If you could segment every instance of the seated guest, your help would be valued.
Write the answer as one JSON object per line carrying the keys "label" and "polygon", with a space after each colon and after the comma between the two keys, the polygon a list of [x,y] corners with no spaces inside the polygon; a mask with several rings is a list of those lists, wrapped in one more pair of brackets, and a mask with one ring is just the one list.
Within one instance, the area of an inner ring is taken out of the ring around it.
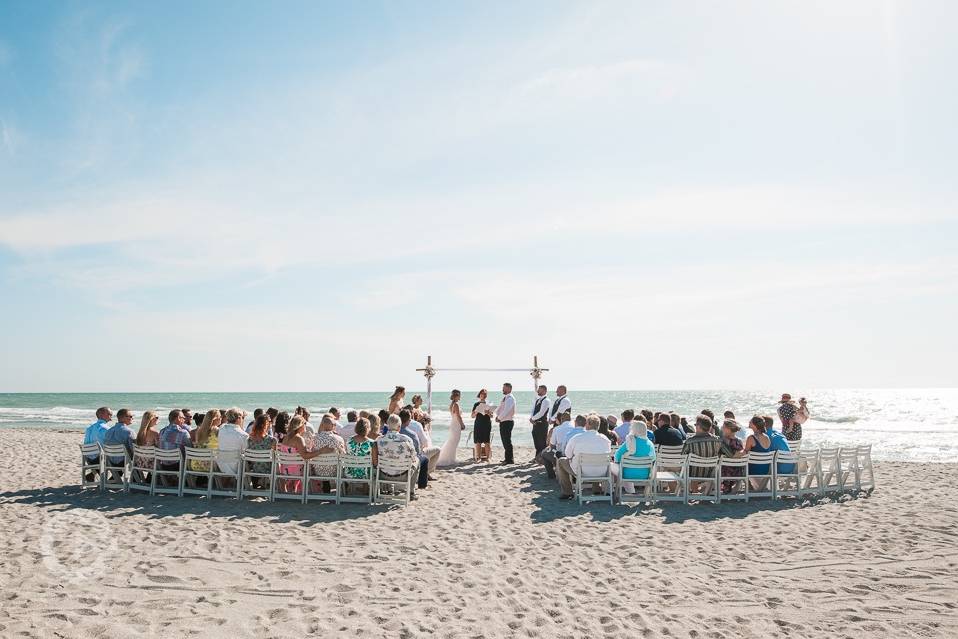
{"label": "seated guest", "polygon": [[200,412],[192,414],[192,420],[193,424],[192,428],[198,428],[202,424],[205,417],[205,413]]}
{"label": "seated guest", "polygon": [[[161,450],[179,450],[182,454],[186,447],[192,447],[190,432],[186,427],[186,417],[180,409],[174,409],[169,414],[169,424],[159,431],[156,447]],[[160,470],[173,471],[179,470],[180,462],[164,462],[160,464]],[[167,485],[171,485],[174,480],[168,475],[159,477]]]}
{"label": "seated guest", "polygon": [[405,408],[400,411],[399,416],[401,424],[400,433],[409,437],[413,440],[415,450],[420,463],[419,468],[419,474],[417,486],[421,489],[425,489],[428,484],[429,474],[428,470],[429,464],[429,458],[423,453],[418,431],[421,431],[421,424],[418,430],[411,428],[411,412]]}
{"label": "seated guest", "polygon": [[[193,447],[198,448],[212,449],[214,450],[218,448],[218,432],[222,421],[222,417],[219,410],[214,409],[204,413],[204,419],[198,428],[190,432]],[[193,460],[189,462],[189,470],[204,472],[209,470],[209,463],[205,461]],[[197,478],[191,476],[189,479],[193,480]]]}
{"label": "seated guest", "polygon": [[567,411],[562,413],[557,417],[558,425],[553,427],[547,435],[548,446],[541,455],[542,462],[550,479],[556,479],[555,467],[557,459],[561,456],[560,447],[560,442],[568,432],[575,430],[571,420],[571,414]]}
{"label": "seated guest", "polygon": [[[573,481],[580,462],[580,454],[603,454],[608,455],[611,451],[611,444],[608,438],[597,432],[600,422],[598,415],[590,414],[586,420],[584,430],[568,440],[565,450],[566,457],[558,458],[556,469],[561,489],[560,499],[566,500],[574,498],[573,489]],[[600,475],[607,469],[608,462],[603,466],[583,466],[582,471],[588,476],[595,476]]]}
{"label": "seated guest", "polygon": [[253,412],[253,419],[247,426],[247,432],[250,432],[257,419],[265,412],[263,408],[256,408]]}
{"label": "seated guest", "polygon": [[375,442],[381,435],[381,429],[382,425],[378,414],[368,413],[365,418],[369,421],[369,426],[366,437]]}
{"label": "seated guest", "polygon": [[279,412],[274,421],[270,420],[267,414],[267,423],[270,423],[270,429],[271,433],[276,439],[278,443],[282,441],[286,434],[291,418],[290,414],[286,411]]}
{"label": "seated guest", "polygon": [[[344,439],[336,432],[338,423],[332,413],[322,416],[319,427],[319,431],[313,439],[312,450],[320,455],[333,454],[341,455],[346,453],[346,445]],[[311,468],[313,474],[328,477],[334,477],[337,473],[337,466],[330,464],[313,464]],[[323,491],[328,492],[329,480],[323,480]]]}
{"label": "seated guest", "polygon": [[619,442],[624,443],[631,431],[631,423],[635,416],[635,412],[631,409],[626,409],[621,413],[622,423],[614,427],[614,432],[616,435]]}
{"label": "seated guest", "polygon": [[[791,452],[788,442],[782,433],[774,430],[774,419],[770,416],[762,416],[766,427],[766,431],[771,443],[771,449],[775,451],[786,452]],[[777,471],[786,474],[791,474],[795,472],[795,464],[791,463],[777,464]]]}
{"label": "seated guest", "polygon": [[346,423],[337,428],[337,432],[346,442],[355,435],[355,427],[359,417],[358,413],[354,410],[347,411]]}
{"label": "seated guest", "polygon": [[715,421],[715,417],[714,412],[710,409],[704,409],[699,413],[705,415],[709,417],[710,420],[714,425]]}
{"label": "seated guest", "polygon": [[[375,468],[378,462],[378,458],[375,441],[367,437],[370,427],[370,421],[366,418],[358,418],[354,427],[354,435],[346,443],[348,454],[360,457],[371,457],[372,464]],[[369,475],[367,470],[360,468],[347,468],[346,471],[347,476],[357,479],[369,479]]]}
{"label": "seated guest", "polygon": [[[726,420],[733,420],[734,422],[735,418],[734,413],[730,410],[726,410],[723,414],[723,421]],[[724,428],[724,423],[723,426]]]}
{"label": "seated guest", "polygon": [[[243,411],[237,408],[231,408],[226,413],[226,423],[218,431],[218,445],[219,453],[216,464],[221,472],[237,475],[239,467],[239,458],[246,449],[250,435],[246,433],[242,426],[245,415]],[[231,481],[227,478],[218,478],[222,484],[221,488],[226,487],[231,487]],[[220,411],[213,411],[218,415]]]}
{"label": "seated guest", "polygon": [[[86,428],[83,443],[84,445],[97,444],[103,446],[106,433],[109,428],[107,425],[112,420],[113,414],[111,410],[107,407],[101,407],[95,412],[96,421]],[[94,469],[89,470],[86,477],[87,481],[94,481],[99,473]],[[88,463],[95,464],[99,461],[99,454],[94,455],[88,455],[86,458]]]}
{"label": "seated guest", "polygon": [[625,455],[637,458],[655,459],[655,448],[648,438],[648,432],[644,420],[640,418],[629,422],[630,430],[624,441],[617,450],[614,458],[616,463],[613,467],[613,474],[623,480],[623,489],[630,494],[635,492],[633,483],[624,480],[644,480],[649,478],[649,469],[630,468],[620,469],[619,465]]}
{"label": "seated guest", "polygon": [[646,432],[647,438],[651,443],[655,443],[654,433],[654,429],[652,425],[646,421],[645,415],[637,415],[634,420],[642,424],[646,428]]}
{"label": "seated guest", "polygon": [[[422,476],[419,467],[422,462],[416,451],[414,438],[401,433],[401,421],[398,415],[389,415],[386,424],[386,431],[376,442],[378,464],[385,460],[398,463],[402,467],[408,468],[410,498],[415,500],[415,484],[414,479],[417,475]],[[384,473],[388,478],[397,476]]]}
{"label": "seated guest", "polygon": [[600,422],[598,432],[609,439],[612,445],[617,445],[617,440],[615,434],[610,428],[609,422],[607,418],[603,416],[599,416]]}
{"label": "seated guest", "polygon": [[378,412],[379,421],[381,422],[380,435],[382,435],[386,433],[388,429],[388,420],[390,413],[383,409]]}
{"label": "seated guest", "polygon": [[558,440],[559,448],[557,457],[569,456],[566,450],[569,442],[574,438],[584,433],[587,422],[586,416],[582,415],[577,415],[575,419],[573,428],[565,432]]}
{"label": "seated guest", "polygon": [[665,446],[683,446],[685,438],[684,435],[680,430],[676,429],[671,426],[671,417],[667,414],[660,414],[656,423],[657,427],[654,433],[654,441],[656,445]]}
{"label": "seated guest", "polygon": [[195,428],[193,425],[193,415],[191,409],[182,408],[184,409],[180,409],[183,414],[184,418],[184,426],[187,430],[191,430]]}
{"label": "seated guest", "polygon": [[[105,433],[103,445],[123,445],[127,450],[130,459],[133,455],[133,446],[135,442],[135,436],[130,426],[133,420],[133,415],[129,410],[124,408],[119,410],[116,415],[117,423]],[[108,462],[112,465],[120,465],[124,464],[125,459],[122,457],[108,457]]]}
{"label": "seated guest", "polygon": [[[137,433],[135,441],[136,446],[143,447],[155,447],[158,441],[159,433],[156,427],[158,420],[158,414],[154,411],[146,411],[141,420],[141,424]],[[148,473],[152,468],[153,461],[152,458],[135,455],[133,465],[133,473],[137,480],[144,482],[148,481]]]}
{"label": "seated guest", "polygon": [[[748,453],[753,451],[758,453],[771,452],[771,441],[766,432],[765,420],[760,416],[754,415],[748,424],[752,432],[747,438],[744,447],[745,452]],[[749,463],[748,468],[749,474],[762,475],[768,475],[770,472],[770,464],[755,464]],[[768,479],[750,479],[753,489],[760,490],[766,483]]]}
{"label": "seated guest", "polygon": [[669,415],[670,423],[671,427],[675,429],[681,433],[684,441],[687,434],[691,434],[695,431],[687,425],[683,426],[681,416],[675,413],[670,412]]}
{"label": "seated guest", "polygon": [[328,410],[326,414],[332,416],[336,424],[337,435],[339,430],[342,427],[341,410],[334,406]]}
{"label": "seated guest", "polygon": [[[696,419],[695,427],[696,432],[683,443],[683,454],[692,454],[706,458],[718,457],[722,447],[721,440],[712,434],[712,421],[706,414],[700,414]],[[714,477],[714,469],[689,466],[688,471],[689,477]],[[690,492],[696,492],[701,488],[712,489],[708,482],[691,482],[690,487]]]}
{"label": "seated guest", "polygon": [[[318,456],[319,452],[310,450],[312,439],[305,430],[305,420],[301,414],[291,418],[283,443],[277,444],[277,450],[284,453],[296,453],[304,460],[308,460]],[[277,489],[286,493],[300,493],[302,486],[301,480],[288,479],[277,485]],[[295,464],[280,464],[279,469],[280,474],[299,475],[303,473],[303,464],[293,463]]]}
{"label": "seated guest", "polygon": [[435,480],[436,479],[433,475],[438,463],[441,452],[441,447],[435,446],[431,438],[431,418],[420,410],[413,409],[411,419],[406,428],[417,434],[419,438],[421,452],[429,459],[429,480]]}
{"label": "seated guest", "polygon": [[[737,422],[732,419],[727,419],[723,421],[722,430],[722,455],[728,457],[740,457],[744,455],[744,447],[742,441],[738,438],[737,434],[740,428]],[[722,467],[722,477],[739,477],[744,475],[744,469],[736,467],[732,468],[726,468]],[[727,493],[731,491],[736,482],[732,481],[722,481],[722,493]]]}
{"label": "seated guest", "polygon": [[[247,450],[265,451],[275,449],[278,443],[277,438],[269,434],[270,428],[270,418],[261,410],[260,415],[255,418],[249,432],[249,437],[246,443]],[[248,466],[248,471],[259,474],[265,474],[270,472],[271,462],[253,462]],[[253,489],[267,489],[268,478],[262,477],[252,477],[251,481]],[[288,422],[289,414],[284,412],[278,415],[277,420],[282,415],[286,415]],[[229,417],[229,411],[227,411],[227,420]]]}
{"label": "seated guest", "polygon": [[654,417],[652,411],[647,409],[644,409],[639,412],[645,419],[646,423],[654,430],[654,426],[656,422],[653,417]]}

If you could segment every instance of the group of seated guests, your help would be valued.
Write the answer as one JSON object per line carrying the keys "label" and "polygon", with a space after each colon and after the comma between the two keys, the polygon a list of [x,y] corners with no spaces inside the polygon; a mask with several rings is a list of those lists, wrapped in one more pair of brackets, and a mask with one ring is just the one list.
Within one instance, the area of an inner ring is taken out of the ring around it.
{"label": "group of seated guests", "polygon": [[[738,436],[742,428],[731,411],[726,411],[720,428],[712,412],[706,409],[694,418],[694,427],[688,425],[686,419],[674,413],[656,413],[627,409],[621,413],[621,425],[614,416],[604,417],[595,414],[577,415],[573,421],[571,413],[565,412],[548,432],[547,439],[548,446],[539,456],[548,476],[559,481],[562,500],[572,499],[576,471],[581,461],[578,456],[582,454],[606,454],[612,456],[612,474],[618,478],[623,457],[628,456],[641,459],[655,460],[657,446],[681,446],[683,455],[693,454],[705,458],[728,457],[742,457],[751,452],[791,451],[788,440],[774,428],[774,419],[770,416],[754,415],[747,424],[750,432],[743,440]],[[622,471],[623,488],[627,492],[634,492],[634,486],[626,480],[648,480],[648,469],[627,468]],[[769,464],[748,464],[749,474],[764,475],[769,473]],[[689,467],[689,477],[710,477],[714,472],[707,468]],[[586,476],[600,476],[605,474],[607,465],[593,468],[585,464],[582,469]],[[722,477],[744,476],[741,468],[729,467],[722,470]],[[725,494],[733,489],[735,480],[724,480],[721,489]],[[794,472],[793,464],[781,464],[778,472]],[[767,480],[752,479],[756,489]],[[701,482],[701,489],[707,489],[708,483]],[[617,446],[613,456],[612,446]],[[698,488],[693,481],[693,491]]]}
{"label": "group of seated guests", "polygon": [[[248,413],[238,408],[214,409],[201,413],[179,408],[169,412],[167,426],[158,429],[159,415],[154,411],[145,411],[137,432],[132,430],[133,414],[128,408],[117,411],[115,426],[108,426],[114,415],[107,406],[96,410],[97,420],[86,429],[83,444],[124,445],[133,460],[133,470],[146,476],[153,462],[135,454],[134,446],[171,450],[178,449],[185,455],[186,448],[204,448],[237,453],[218,457],[216,464],[219,471],[230,474],[238,473],[239,455],[246,450],[275,450],[286,453],[295,453],[305,461],[330,453],[371,458],[373,468],[386,459],[409,468],[411,498],[415,499],[415,487],[426,489],[433,476],[440,449],[432,443],[429,416],[410,404],[392,415],[383,409],[377,412],[348,410],[345,423],[338,408],[333,407],[320,417],[318,429],[310,421],[310,411],[298,406],[293,414],[273,408],[255,410],[251,421],[244,427]],[[277,484],[277,489],[284,492],[300,492],[303,488],[300,481],[286,480]],[[311,470],[317,476],[335,476],[336,468],[316,463]],[[302,464],[287,464],[278,468],[282,474],[302,473]],[[204,472],[209,470],[208,461],[190,460],[190,470]],[[259,462],[250,465],[251,473],[269,473],[269,463]],[[368,479],[368,473],[362,469],[349,469],[354,479]],[[179,471],[180,463],[160,464],[160,470]],[[253,487],[262,487],[264,481],[252,476]],[[125,459],[111,457],[108,461],[119,466]],[[96,464],[99,456],[88,456],[89,463]],[[87,474],[87,481],[95,480],[95,470]],[[191,484],[206,479],[190,477]],[[173,481],[160,475],[157,480]]]}

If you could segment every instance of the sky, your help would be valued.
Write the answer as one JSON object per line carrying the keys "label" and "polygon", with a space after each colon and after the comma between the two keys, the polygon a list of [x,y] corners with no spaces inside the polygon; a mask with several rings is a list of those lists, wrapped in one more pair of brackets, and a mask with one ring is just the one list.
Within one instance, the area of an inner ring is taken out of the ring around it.
{"label": "sky", "polygon": [[[0,2],[0,358],[0,391],[365,391],[425,385],[416,370],[432,354],[435,366],[519,368],[538,355],[548,383],[582,389],[958,387],[958,198],[958,85],[953,81],[958,55],[958,4],[951,2],[379,2],[347,3],[37,2]],[[495,386],[506,373],[439,373],[436,388]]]}

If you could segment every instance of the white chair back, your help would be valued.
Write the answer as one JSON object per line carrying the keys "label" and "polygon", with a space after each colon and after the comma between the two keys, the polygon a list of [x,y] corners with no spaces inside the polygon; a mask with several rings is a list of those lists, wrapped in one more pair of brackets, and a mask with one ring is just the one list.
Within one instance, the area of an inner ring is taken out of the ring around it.
{"label": "white chair back", "polygon": [[861,473],[859,490],[873,491],[875,487],[874,469],[872,463],[871,452],[872,444],[857,446],[858,458],[858,465]]}
{"label": "white chair back", "polygon": [[218,496],[239,499],[241,471],[241,452],[237,450],[215,450],[214,461],[211,467],[209,490],[209,497]]}
{"label": "white chair back", "polygon": [[[80,485],[81,489],[90,487],[100,489],[102,489],[102,461],[101,450],[99,444],[95,443],[91,444],[80,444],[81,460],[81,481]],[[93,476],[92,480],[87,479],[88,474]]]}
{"label": "white chair back", "polygon": [[152,486],[151,475],[153,467],[153,461],[155,449],[151,446],[140,446],[134,445],[133,449],[134,453],[133,458],[128,485],[128,490],[133,491],[140,491],[152,493]]}
{"label": "white chair back", "polygon": [[[337,453],[328,453],[316,457],[310,460],[307,471],[307,481],[305,497],[305,501],[325,501],[338,502],[338,486],[337,481],[339,458]],[[328,483],[330,490],[325,492],[322,488],[323,481]]]}
{"label": "white chair back", "polygon": [[752,451],[748,453],[749,473],[749,497],[774,497],[774,476],[775,472],[774,463],[774,452],[758,452]]}
{"label": "white chair back", "polygon": [[308,464],[297,451],[293,453],[276,451],[274,456],[272,494],[273,501],[279,499],[299,501],[305,504],[305,492],[307,468]]}
{"label": "white chair back", "polygon": [[103,485],[103,489],[112,488],[119,488],[126,492],[128,491],[129,471],[130,460],[128,451],[124,445],[106,445],[102,447],[102,462],[104,471],[101,475]]}
{"label": "white chair back", "polygon": [[185,452],[183,467],[180,477],[181,484],[180,495],[199,495],[210,496],[212,466],[216,450],[205,448],[185,448]]}
{"label": "white chair back", "polygon": [[[415,473],[418,469],[418,458],[414,466],[412,459],[386,460],[380,457],[378,466],[376,470],[374,487],[376,503],[408,505],[412,492],[412,486],[416,479]],[[392,494],[385,494],[382,488],[392,488]]]}
{"label": "white chair back", "polygon": [[[346,454],[339,457],[337,503],[372,503],[374,497],[372,459],[370,455],[356,455]],[[354,486],[365,487],[367,496],[350,496],[349,492]]]}
{"label": "white chair back", "polygon": [[[153,454],[153,469],[151,479],[152,486],[151,494],[172,494],[180,496],[181,474],[183,470],[182,455],[180,449],[162,449],[156,448]],[[177,469],[166,469],[163,465],[172,465],[177,464]]]}
{"label": "white chair back", "polygon": [[819,476],[818,480],[822,494],[829,492],[837,492],[841,490],[840,475],[839,448],[820,448],[819,453]]}
{"label": "white chair back", "polygon": [[[718,496],[718,502],[738,500],[749,501],[749,495],[748,460],[747,456],[737,457],[724,457],[719,457],[719,474],[723,485]],[[722,492],[725,488],[728,492]]]}
{"label": "white chair back", "polygon": [[799,454],[791,451],[775,451],[775,479],[773,483],[773,498],[792,497],[799,497],[801,493],[801,476],[799,470]]}
{"label": "white chair back", "polygon": [[[685,465],[687,460],[685,455],[679,454],[659,453],[657,457],[653,485],[653,500],[657,502],[662,501],[685,501],[684,490]],[[661,450],[668,447],[660,447]]]}
{"label": "white chair back", "polygon": [[[693,454],[689,454],[686,462],[685,479],[683,490],[686,504],[688,504],[690,497],[700,501],[718,502],[719,482],[718,483],[719,457],[703,457]],[[692,491],[693,486],[697,489],[693,495]],[[705,476],[693,476],[697,474]]]}
{"label": "white chair back", "polygon": [[[611,504],[613,500],[613,480],[609,453],[580,453],[576,455],[576,466],[573,470],[576,476],[574,489],[580,504],[592,501],[606,501]],[[586,483],[597,484],[604,489],[607,494],[600,494],[593,492],[588,495],[584,495],[584,487]]]}
{"label": "white chair back", "polygon": [[[265,497],[271,501],[273,496],[273,450],[245,450],[241,457],[240,480],[240,498],[253,497]],[[256,471],[254,464],[264,465],[265,471]]]}

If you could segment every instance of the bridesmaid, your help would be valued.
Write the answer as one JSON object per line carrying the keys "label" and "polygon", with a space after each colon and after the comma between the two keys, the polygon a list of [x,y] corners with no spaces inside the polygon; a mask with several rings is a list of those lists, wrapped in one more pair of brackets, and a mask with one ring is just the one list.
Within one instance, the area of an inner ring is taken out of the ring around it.
{"label": "bridesmaid", "polygon": [[487,389],[481,389],[477,395],[478,401],[474,403],[471,415],[474,420],[474,428],[473,432],[474,446],[474,461],[478,462],[483,460],[489,462],[491,458],[491,433],[492,425],[490,412],[477,412],[477,408],[486,401],[488,394]]}
{"label": "bridesmaid", "polygon": [[396,386],[394,393],[390,396],[387,410],[388,414],[398,414],[402,406],[402,402],[405,396],[405,388],[402,386]]}

